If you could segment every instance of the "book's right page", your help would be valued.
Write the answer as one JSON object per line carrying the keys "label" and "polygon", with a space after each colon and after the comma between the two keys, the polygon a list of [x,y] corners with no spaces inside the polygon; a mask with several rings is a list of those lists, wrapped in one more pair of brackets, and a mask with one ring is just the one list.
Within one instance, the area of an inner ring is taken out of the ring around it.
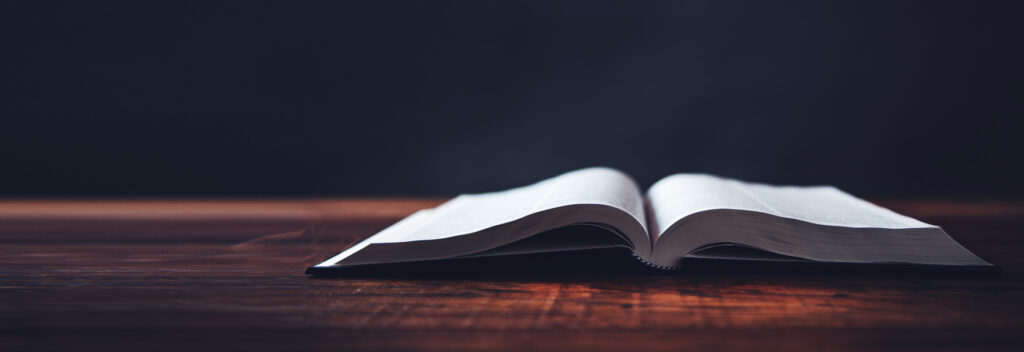
{"label": "book's right page", "polygon": [[705,248],[724,245],[737,245],[754,248],[782,255],[817,261],[869,263],[904,263],[950,265],[989,265],[958,244],[940,228],[894,212],[855,197],[831,186],[776,186],[744,182],[701,174],[677,174],[662,179],[650,188],[647,197],[651,210],[649,230],[655,243],[654,258],[662,265]]}

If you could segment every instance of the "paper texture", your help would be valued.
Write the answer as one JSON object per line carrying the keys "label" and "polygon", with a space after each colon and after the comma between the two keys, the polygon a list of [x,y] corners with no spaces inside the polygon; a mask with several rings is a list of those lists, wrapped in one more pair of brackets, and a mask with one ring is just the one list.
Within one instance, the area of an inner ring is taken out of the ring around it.
{"label": "paper texture", "polygon": [[650,188],[648,195],[658,229],[649,229],[653,234],[660,235],[667,228],[681,219],[698,212],[717,209],[730,209],[754,211],[815,224],[856,228],[885,228],[894,229],[935,227],[912,218],[901,215],[859,199],[830,186],[799,187],[795,186],[775,186],[743,182],[701,174],[676,174],[662,179]]}
{"label": "paper texture", "polygon": [[388,243],[439,239],[468,234],[513,221],[537,212],[569,205],[588,204],[607,205],[629,213],[640,223],[646,225],[643,203],[639,189],[631,178],[617,170],[597,167],[574,171],[531,185],[500,192],[460,196],[435,209],[427,220],[374,239],[375,243]]}

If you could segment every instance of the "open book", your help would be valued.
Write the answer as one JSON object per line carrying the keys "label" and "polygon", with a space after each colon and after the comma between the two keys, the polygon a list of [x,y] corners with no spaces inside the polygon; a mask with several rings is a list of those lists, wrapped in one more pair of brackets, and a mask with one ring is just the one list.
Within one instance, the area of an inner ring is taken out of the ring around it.
{"label": "open book", "polygon": [[[643,195],[631,177],[617,170],[597,167],[574,171],[527,186],[499,192],[459,196],[433,209],[421,210],[307,271],[311,273],[351,266],[387,263],[574,250],[620,246],[630,248],[638,259],[655,268],[673,269],[685,258],[760,260],[790,260],[847,263],[895,263],[958,266],[992,266],[959,244],[940,228],[872,204],[829,186],[802,187],[755,184],[701,174],[675,174],[659,180]],[[605,229],[582,236],[544,237],[537,234],[571,226],[593,226]]]}

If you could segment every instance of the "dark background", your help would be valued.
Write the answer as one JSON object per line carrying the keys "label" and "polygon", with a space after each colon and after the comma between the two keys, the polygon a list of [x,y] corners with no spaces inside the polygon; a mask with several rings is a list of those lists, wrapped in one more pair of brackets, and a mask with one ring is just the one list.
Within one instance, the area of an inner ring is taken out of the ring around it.
{"label": "dark background", "polygon": [[1022,124],[1024,84],[1021,2],[875,1],[812,2],[722,1],[674,2],[427,1],[275,2],[18,2],[5,3],[2,16],[3,95],[0,116],[0,196],[261,196],[440,195],[501,189],[533,182],[569,170],[595,165],[613,166],[632,174],[643,187],[672,172],[704,172],[770,183],[833,184],[859,195],[889,197],[1019,198],[1024,195]]}

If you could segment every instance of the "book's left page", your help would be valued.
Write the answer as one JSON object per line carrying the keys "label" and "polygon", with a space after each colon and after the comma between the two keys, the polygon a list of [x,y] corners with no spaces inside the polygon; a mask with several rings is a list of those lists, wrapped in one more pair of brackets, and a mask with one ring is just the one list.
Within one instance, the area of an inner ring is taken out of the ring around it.
{"label": "book's left page", "polygon": [[[340,266],[440,259],[469,256],[497,248],[549,230],[580,224],[593,224],[610,230],[621,236],[622,245],[641,251],[650,251],[643,200],[640,190],[631,178],[618,170],[599,167],[574,171],[527,186],[499,192],[459,196],[434,209],[424,210],[416,213],[313,268],[327,268]],[[582,249],[595,245],[583,239],[573,243],[563,244],[564,248],[543,247],[544,251]]]}

